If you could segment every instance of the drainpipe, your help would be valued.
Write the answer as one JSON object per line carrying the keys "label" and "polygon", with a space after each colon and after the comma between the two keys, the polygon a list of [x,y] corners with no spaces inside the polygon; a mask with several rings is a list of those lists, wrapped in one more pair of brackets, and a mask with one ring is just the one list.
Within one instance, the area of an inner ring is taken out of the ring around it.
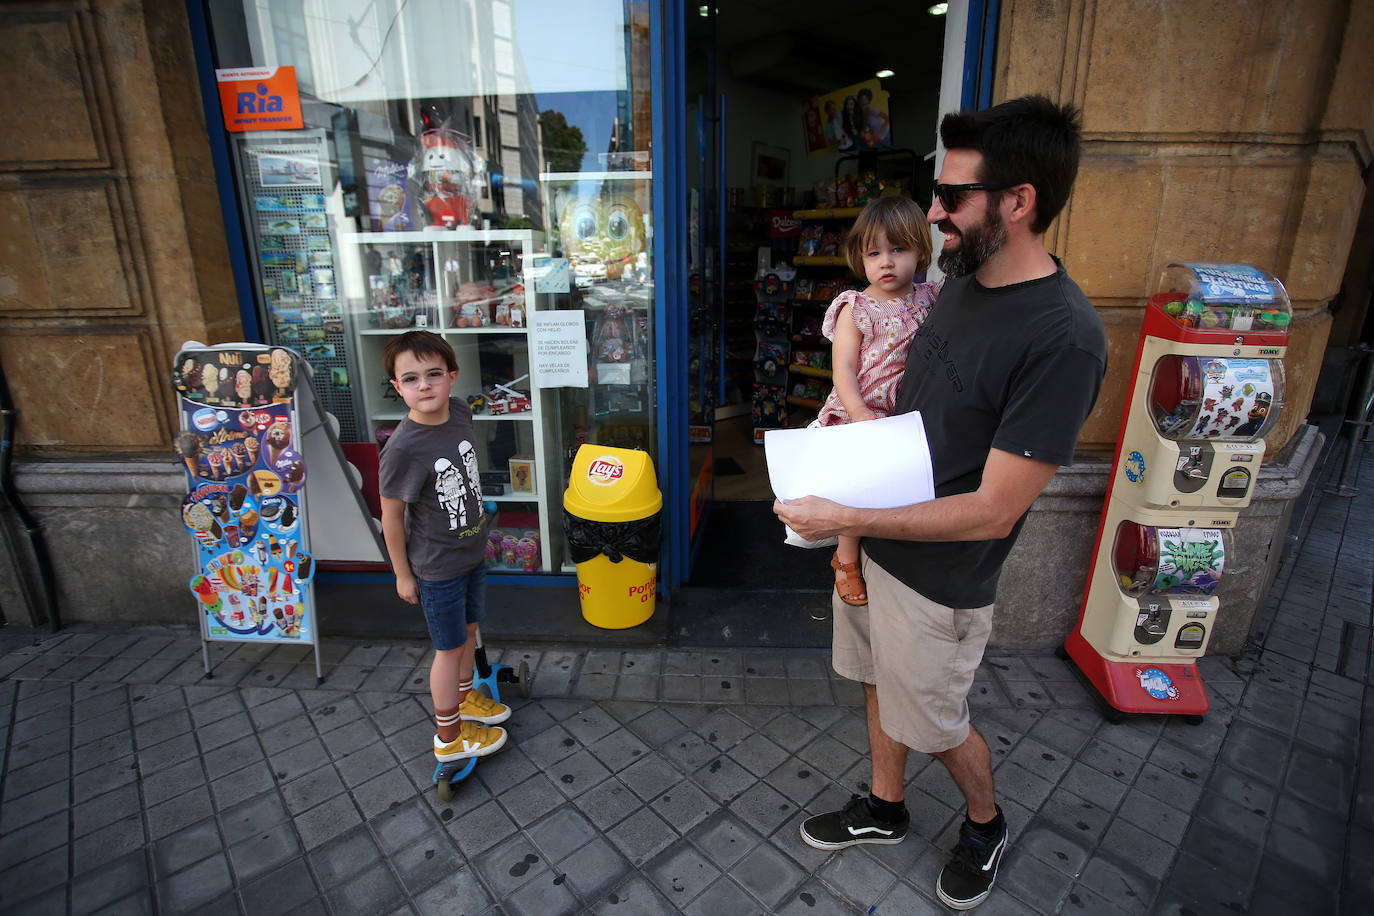
{"label": "drainpipe", "polygon": [[50,558],[43,539],[41,526],[23,504],[13,483],[11,462],[18,412],[14,407],[2,368],[0,368],[0,492],[19,518],[28,537],[37,568],[42,592],[40,596],[35,596],[29,578],[24,575],[21,564],[13,543],[6,532],[5,542],[25,597],[31,608],[45,612],[52,632],[57,633],[61,626],[55,591],[55,578]]}
{"label": "drainpipe", "polygon": [[1359,462],[1357,457],[1361,441],[1367,438],[1371,427],[1371,416],[1374,412],[1374,352],[1367,344],[1360,344],[1360,350],[1363,356],[1358,389],[1352,396],[1345,420],[1345,430],[1347,437],[1347,445],[1337,486],[1327,491],[1337,496],[1350,498],[1358,494],[1358,490],[1353,484]]}

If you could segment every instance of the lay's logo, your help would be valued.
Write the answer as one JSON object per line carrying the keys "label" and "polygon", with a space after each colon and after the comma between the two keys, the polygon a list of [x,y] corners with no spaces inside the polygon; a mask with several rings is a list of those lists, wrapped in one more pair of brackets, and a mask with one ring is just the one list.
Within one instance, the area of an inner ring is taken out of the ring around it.
{"label": "lay's logo", "polygon": [[625,469],[623,462],[616,458],[608,455],[604,455],[593,460],[590,465],[587,472],[588,478],[592,483],[603,486],[612,484],[623,477]]}

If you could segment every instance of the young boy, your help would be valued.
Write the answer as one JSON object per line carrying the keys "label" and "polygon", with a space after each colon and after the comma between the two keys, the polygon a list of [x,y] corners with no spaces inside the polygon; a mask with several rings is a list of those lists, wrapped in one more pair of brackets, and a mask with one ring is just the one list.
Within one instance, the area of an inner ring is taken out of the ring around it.
{"label": "young boy", "polygon": [[449,397],[458,372],[454,351],[444,339],[429,331],[411,331],[393,338],[383,350],[386,373],[409,410],[381,452],[379,472],[383,533],[396,578],[398,595],[406,602],[422,606],[435,651],[429,677],[437,727],[433,753],[441,763],[494,753],[505,744],[506,730],[494,726],[510,717],[510,709],[472,689],[477,626],[485,614],[485,554],[486,528],[470,409],[462,400]]}

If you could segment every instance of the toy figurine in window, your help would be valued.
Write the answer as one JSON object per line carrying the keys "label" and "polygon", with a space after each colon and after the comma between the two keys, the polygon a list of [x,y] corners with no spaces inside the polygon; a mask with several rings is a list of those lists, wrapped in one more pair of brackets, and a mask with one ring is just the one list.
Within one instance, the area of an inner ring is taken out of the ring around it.
{"label": "toy figurine in window", "polygon": [[575,275],[586,284],[596,280],[616,279],[633,274],[639,255],[645,250],[645,230],[643,213],[638,203],[631,197],[613,190],[592,196],[577,196],[569,198],[562,209],[559,223],[561,239],[565,255],[572,264]]}
{"label": "toy figurine in window", "polygon": [[628,317],[623,306],[612,304],[606,307],[604,314],[596,329],[594,344],[594,357],[597,362],[606,363],[621,363],[630,361],[633,355],[632,343],[625,324]]}
{"label": "toy figurine in window", "polygon": [[441,129],[426,130],[420,135],[416,161],[413,165],[415,181],[419,187],[419,197],[430,227],[452,229],[460,226],[475,225],[478,217],[477,196],[480,176],[486,164],[473,152],[469,138],[455,130]]}

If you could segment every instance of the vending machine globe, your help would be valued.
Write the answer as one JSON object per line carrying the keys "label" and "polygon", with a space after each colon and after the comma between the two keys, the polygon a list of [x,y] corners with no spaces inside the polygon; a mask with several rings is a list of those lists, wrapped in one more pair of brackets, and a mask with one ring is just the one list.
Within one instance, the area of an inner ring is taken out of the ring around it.
{"label": "vending machine globe", "polygon": [[1147,304],[1129,397],[1079,620],[1062,647],[1104,701],[1110,719],[1117,722],[1124,713],[1166,713],[1200,717],[1211,707],[1195,661],[1204,654],[1218,616],[1225,613],[1226,582],[1235,561],[1233,533],[1240,510],[1249,505],[1265,449],[1263,438],[1278,419],[1283,400],[1283,366],[1292,306],[1280,280],[1248,264],[1183,262],[1169,265]]}

